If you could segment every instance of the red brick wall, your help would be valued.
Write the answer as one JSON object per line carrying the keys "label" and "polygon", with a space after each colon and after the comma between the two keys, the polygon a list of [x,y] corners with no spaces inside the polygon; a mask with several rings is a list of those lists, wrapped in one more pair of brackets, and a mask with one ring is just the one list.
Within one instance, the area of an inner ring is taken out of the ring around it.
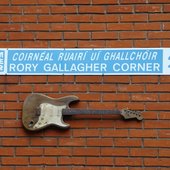
{"label": "red brick wall", "polygon": [[[93,170],[138,170],[142,169],[151,170],[164,170],[170,168],[170,88],[170,76],[0,76],[0,170]],[[111,48],[124,47],[130,48],[137,47],[170,47],[170,0],[55,0],[0,0],[0,48],[10,48],[14,47],[23,48],[33,47],[34,48],[61,48],[66,47],[81,48],[85,47],[92,48],[103,48],[107,47]],[[41,93],[46,94],[52,97],[59,97],[71,94],[77,95],[80,99],[80,103],[74,107],[82,108],[103,109],[111,109],[116,107],[120,109],[127,107],[136,110],[143,110],[144,120],[140,122],[136,121],[125,121],[119,116],[95,116],[91,115],[87,116],[74,116],[65,120],[72,125],[69,130],[60,130],[55,128],[51,128],[34,133],[24,130],[21,121],[23,100],[31,93]]]}

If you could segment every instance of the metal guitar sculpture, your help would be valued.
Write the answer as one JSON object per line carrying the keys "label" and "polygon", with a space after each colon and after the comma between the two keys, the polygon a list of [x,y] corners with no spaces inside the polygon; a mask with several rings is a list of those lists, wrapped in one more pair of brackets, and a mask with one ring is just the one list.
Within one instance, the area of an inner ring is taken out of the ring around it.
{"label": "metal guitar sculpture", "polygon": [[140,113],[136,111],[133,111],[124,109],[120,111],[118,110],[95,110],[75,109],[70,109],[69,106],[70,103],[79,101],[78,97],[72,95],[56,99],[40,94],[31,94],[26,98],[24,102],[23,107],[22,121],[24,126],[27,130],[36,131],[47,127],[48,126],[53,125],[57,126],[61,128],[69,128],[70,125],[64,122],[63,119],[63,115],[85,114],[121,114],[125,119],[129,119],[136,118],[137,120],[141,120],[143,119]]}

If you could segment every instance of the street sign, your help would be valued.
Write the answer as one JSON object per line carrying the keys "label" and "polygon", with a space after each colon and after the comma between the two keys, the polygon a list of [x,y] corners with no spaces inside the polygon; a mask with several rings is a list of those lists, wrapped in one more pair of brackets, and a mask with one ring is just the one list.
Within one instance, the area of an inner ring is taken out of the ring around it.
{"label": "street sign", "polygon": [[168,48],[110,48],[75,48],[71,49],[47,48],[49,49],[43,48],[36,49],[34,48],[19,48],[17,49],[11,48],[7,49],[0,49],[0,74],[15,75],[170,75],[170,49]]}

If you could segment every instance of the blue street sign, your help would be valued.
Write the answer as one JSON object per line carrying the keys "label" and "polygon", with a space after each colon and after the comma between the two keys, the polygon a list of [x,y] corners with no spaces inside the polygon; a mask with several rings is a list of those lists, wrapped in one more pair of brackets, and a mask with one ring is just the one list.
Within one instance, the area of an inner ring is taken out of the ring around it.
{"label": "blue street sign", "polygon": [[80,48],[74,49],[55,49],[51,48],[47,49],[43,48],[37,49],[24,48],[14,49],[11,48],[7,49],[0,49],[0,74],[15,75],[165,75],[170,75],[170,49],[166,48],[124,48],[120,49],[114,48],[103,48],[85,49]]}

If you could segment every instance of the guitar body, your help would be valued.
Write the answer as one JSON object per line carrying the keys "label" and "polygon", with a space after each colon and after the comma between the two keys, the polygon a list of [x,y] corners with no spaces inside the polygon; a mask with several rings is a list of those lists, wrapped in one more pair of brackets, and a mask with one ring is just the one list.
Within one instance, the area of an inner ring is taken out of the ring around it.
{"label": "guitar body", "polygon": [[28,130],[35,131],[40,130],[47,127],[48,126],[54,125],[59,127],[62,128],[68,128],[70,125],[64,122],[63,119],[62,110],[68,108],[70,103],[79,101],[79,97],[75,96],[72,95],[56,99],[52,98],[42,94],[30,94],[25,100],[23,105],[23,109],[22,120],[24,127]]}

